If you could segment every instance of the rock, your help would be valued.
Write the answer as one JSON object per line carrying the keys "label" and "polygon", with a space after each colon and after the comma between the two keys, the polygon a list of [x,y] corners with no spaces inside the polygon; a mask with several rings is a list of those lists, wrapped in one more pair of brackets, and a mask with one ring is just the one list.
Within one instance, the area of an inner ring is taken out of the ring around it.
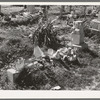
{"label": "rock", "polygon": [[44,57],[44,53],[42,51],[39,46],[35,46],[37,47],[34,47],[34,54],[36,58],[43,57]]}
{"label": "rock", "polygon": [[84,43],[84,32],[83,28],[84,26],[82,21],[75,21],[74,24],[75,29],[72,34],[72,43],[74,44],[78,44],[79,45],[83,43]]}
{"label": "rock", "polygon": [[30,67],[34,65],[35,64],[31,63],[26,66]]}
{"label": "rock", "polygon": [[49,56],[52,56],[54,54],[54,50],[52,49],[48,49],[48,51],[47,51]]}
{"label": "rock", "polygon": [[7,72],[8,80],[13,84],[15,83],[17,76],[18,78],[19,72],[14,69],[8,69]]}
{"label": "rock", "polygon": [[15,62],[15,67],[17,71],[21,71],[19,70],[23,69],[24,65],[24,60],[26,59],[21,58],[19,59]]}
{"label": "rock", "polygon": [[60,86],[56,86],[52,88],[50,89],[52,90],[61,90],[61,87]]}

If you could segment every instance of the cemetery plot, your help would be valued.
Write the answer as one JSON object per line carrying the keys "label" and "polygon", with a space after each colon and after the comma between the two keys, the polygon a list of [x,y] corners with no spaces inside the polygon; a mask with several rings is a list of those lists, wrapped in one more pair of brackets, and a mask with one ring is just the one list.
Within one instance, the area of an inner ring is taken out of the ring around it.
{"label": "cemetery plot", "polygon": [[0,89],[3,90],[60,90],[99,90],[100,88],[100,39],[99,20],[100,22],[99,15],[99,6],[94,6],[90,5],[86,6],[76,5],[78,6],[66,5],[47,5],[49,6],[43,5],[44,6],[36,5],[15,5],[5,6],[1,5],[0,20]]}

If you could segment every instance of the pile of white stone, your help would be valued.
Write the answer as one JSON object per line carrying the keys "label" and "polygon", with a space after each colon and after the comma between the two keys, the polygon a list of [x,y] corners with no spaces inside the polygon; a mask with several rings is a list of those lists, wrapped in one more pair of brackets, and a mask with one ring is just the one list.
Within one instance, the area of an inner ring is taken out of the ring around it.
{"label": "pile of white stone", "polygon": [[[76,56],[77,48],[76,47],[64,47],[64,48],[61,48],[57,50],[56,52],[54,53],[54,51],[51,49],[48,50],[49,51],[48,53],[50,58],[52,59],[52,58],[55,58],[55,59],[61,59],[64,60],[66,57],[69,61],[75,61],[77,59],[77,55]],[[50,51],[51,51],[51,52]]]}

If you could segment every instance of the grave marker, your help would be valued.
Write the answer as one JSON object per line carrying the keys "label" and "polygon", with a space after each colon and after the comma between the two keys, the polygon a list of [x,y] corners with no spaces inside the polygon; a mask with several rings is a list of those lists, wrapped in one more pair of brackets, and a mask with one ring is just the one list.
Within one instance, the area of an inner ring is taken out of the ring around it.
{"label": "grave marker", "polygon": [[72,43],[74,44],[78,44],[79,45],[83,43],[84,43],[84,35],[83,26],[83,22],[81,21],[75,21],[74,24],[75,29],[72,34]]}
{"label": "grave marker", "polygon": [[98,14],[98,18],[97,19],[93,19],[90,24],[91,28],[96,29],[98,31],[100,31],[100,11]]}
{"label": "grave marker", "polygon": [[8,69],[7,72],[8,79],[12,84],[15,83],[17,76],[18,78],[19,72],[14,69]]}
{"label": "grave marker", "polygon": [[34,54],[36,58],[43,57],[44,55],[44,53],[42,51],[39,46],[35,46],[34,49]]}
{"label": "grave marker", "polygon": [[24,66],[24,60],[25,59],[22,58],[18,59],[15,63],[15,67],[17,71],[20,71]]}
{"label": "grave marker", "polygon": [[[72,38],[71,46],[77,45],[77,48],[79,46],[83,49],[88,48],[88,46],[84,41],[84,29],[83,31],[84,23],[81,21],[76,21],[75,20],[74,25],[75,30],[73,31],[71,36]],[[69,43],[69,45],[70,45],[70,44]]]}

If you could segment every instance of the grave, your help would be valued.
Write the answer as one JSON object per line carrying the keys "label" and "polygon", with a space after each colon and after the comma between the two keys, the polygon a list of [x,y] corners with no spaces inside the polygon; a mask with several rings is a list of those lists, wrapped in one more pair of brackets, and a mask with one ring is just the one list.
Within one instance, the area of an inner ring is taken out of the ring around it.
{"label": "grave", "polygon": [[84,41],[84,29],[83,31],[84,23],[81,21],[76,21],[72,24],[74,24],[74,28],[75,28],[71,35],[72,40],[71,45],[73,46],[74,45],[78,45],[77,48],[79,46],[83,48],[87,48],[88,47]]}
{"label": "grave", "polygon": [[84,44],[84,36],[83,23],[82,21],[75,21],[74,24],[75,29],[72,33],[72,43],[78,45],[82,44],[83,42]]}
{"label": "grave", "polygon": [[93,19],[90,24],[90,25],[91,29],[90,27],[91,30],[100,31],[100,11],[98,14],[98,18],[97,19]]}

